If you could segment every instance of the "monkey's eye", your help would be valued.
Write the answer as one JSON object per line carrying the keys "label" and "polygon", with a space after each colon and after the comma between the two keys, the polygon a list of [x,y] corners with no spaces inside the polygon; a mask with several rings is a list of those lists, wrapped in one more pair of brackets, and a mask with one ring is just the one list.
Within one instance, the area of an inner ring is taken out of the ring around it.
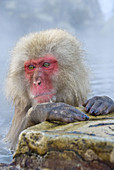
{"label": "monkey's eye", "polygon": [[50,63],[46,62],[43,64],[43,67],[49,67],[50,65]]}
{"label": "monkey's eye", "polygon": [[28,68],[29,70],[33,70],[35,67],[34,65],[29,65]]}

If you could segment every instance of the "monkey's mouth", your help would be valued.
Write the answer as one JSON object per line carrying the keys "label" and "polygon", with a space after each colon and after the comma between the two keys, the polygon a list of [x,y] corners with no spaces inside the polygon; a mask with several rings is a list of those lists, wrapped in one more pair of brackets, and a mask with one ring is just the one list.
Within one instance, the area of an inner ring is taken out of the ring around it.
{"label": "monkey's mouth", "polygon": [[36,95],[33,97],[36,98],[41,96],[54,95],[55,95],[55,93],[49,92],[45,93],[44,93]]}
{"label": "monkey's mouth", "polygon": [[35,95],[32,95],[32,98],[38,103],[52,102],[55,102],[56,100],[56,96],[55,98],[56,93],[51,91],[52,92],[47,92]]}

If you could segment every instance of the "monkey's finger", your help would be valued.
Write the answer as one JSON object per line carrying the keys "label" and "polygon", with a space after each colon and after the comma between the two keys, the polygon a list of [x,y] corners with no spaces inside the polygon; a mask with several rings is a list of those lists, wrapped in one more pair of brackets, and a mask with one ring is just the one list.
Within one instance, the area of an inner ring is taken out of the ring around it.
{"label": "monkey's finger", "polygon": [[85,107],[87,105],[88,101],[89,100],[85,101],[82,105]]}
{"label": "monkey's finger", "polygon": [[71,112],[75,113],[73,114],[76,120],[88,120],[89,118],[85,113],[72,106],[70,106],[69,109],[70,114]]}
{"label": "monkey's finger", "polygon": [[88,112],[89,112],[89,111],[93,105],[95,101],[91,99],[89,100],[88,101],[85,107],[85,111]]}
{"label": "monkey's finger", "polygon": [[73,116],[73,112],[70,112],[67,110],[68,111],[64,110],[60,110],[59,113],[56,109],[56,111],[50,112],[48,117],[47,120],[54,121],[58,121],[70,123],[75,121],[75,117]]}
{"label": "monkey's finger", "polygon": [[113,106],[111,105],[108,107],[106,107],[108,108],[102,111],[102,115],[105,115],[111,112]]}
{"label": "monkey's finger", "polygon": [[75,122],[75,119],[72,117],[61,117],[61,120],[60,121],[67,123],[71,123]]}
{"label": "monkey's finger", "polygon": [[100,104],[98,108],[97,108],[95,112],[92,112],[94,113],[92,114],[97,116],[103,114],[103,111],[104,113],[107,108],[107,104],[106,106],[103,102],[102,104]]}
{"label": "monkey's finger", "polygon": [[90,118],[83,112],[82,112],[74,107],[70,107],[69,111],[70,115],[72,113],[74,118],[76,119],[74,120],[88,120]]}
{"label": "monkey's finger", "polygon": [[68,122],[73,122],[77,120],[88,120],[89,118],[87,115],[77,109],[75,109],[75,111],[70,108],[71,109],[63,110],[54,110],[51,112],[50,112],[47,120],[53,121],[53,120],[57,121]]}
{"label": "monkey's finger", "polygon": [[87,120],[89,119],[89,116],[88,116],[82,112],[80,114],[76,113],[75,114],[75,119],[78,120],[82,120],[80,121]]}
{"label": "monkey's finger", "polygon": [[97,113],[97,110],[101,104],[101,101],[96,101],[92,106],[89,111],[90,114],[94,114]]}
{"label": "monkey's finger", "polygon": [[96,101],[97,97],[94,97],[90,99],[86,101],[85,102],[85,103],[81,104],[85,107],[88,103],[93,102],[94,103]]}
{"label": "monkey's finger", "polygon": [[69,109],[67,113],[67,118],[70,118],[70,121],[74,122],[74,121],[78,120],[82,121],[90,119],[89,118],[86,114],[76,109],[76,111],[75,112]]}

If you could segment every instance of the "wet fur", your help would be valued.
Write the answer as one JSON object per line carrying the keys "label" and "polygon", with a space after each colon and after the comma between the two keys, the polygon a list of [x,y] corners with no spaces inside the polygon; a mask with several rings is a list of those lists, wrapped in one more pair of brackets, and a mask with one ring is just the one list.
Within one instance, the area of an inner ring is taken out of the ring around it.
{"label": "wet fur", "polygon": [[20,39],[16,46],[12,52],[12,56],[11,60],[10,67],[6,81],[6,96],[12,99],[15,107],[15,113],[13,119],[12,125],[6,139],[12,143],[13,146],[18,141],[13,137],[14,133],[17,133],[18,126],[20,125],[22,120],[25,116],[28,110],[32,105],[28,92],[29,86],[26,81],[24,75],[24,63],[26,60],[39,58],[45,56],[45,54],[50,54],[56,57],[59,65],[59,74],[57,80],[53,80],[57,93],[56,102],[63,102],[74,106],[78,106],[82,104],[87,98],[89,90],[88,71],[85,65],[83,58],[83,50],[81,49],[79,41],[74,37],[65,31],[57,29],[50,30],[44,31],[37,33],[32,33]]}

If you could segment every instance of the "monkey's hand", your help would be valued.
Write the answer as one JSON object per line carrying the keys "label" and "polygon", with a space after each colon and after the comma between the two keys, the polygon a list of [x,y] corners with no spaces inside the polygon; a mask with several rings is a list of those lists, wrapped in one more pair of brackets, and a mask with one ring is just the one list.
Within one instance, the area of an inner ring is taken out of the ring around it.
{"label": "monkey's hand", "polygon": [[96,96],[90,99],[85,103],[83,105],[85,108],[86,112],[90,113],[92,115],[97,115],[95,116],[100,115],[104,115],[114,111],[114,101],[110,98],[106,96]]}
{"label": "monkey's hand", "polygon": [[29,122],[33,122],[35,124],[42,122],[46,120],[51,121],[59,121],[66,122],[68,123],[73,122],[77,120],[88,120],[89,118],[86,114],[80,111],[74,107],[70,105],[63,103],[48,103],[44,104],[40,104],[35,107],[31,108],[27,115],[27,119]]}

